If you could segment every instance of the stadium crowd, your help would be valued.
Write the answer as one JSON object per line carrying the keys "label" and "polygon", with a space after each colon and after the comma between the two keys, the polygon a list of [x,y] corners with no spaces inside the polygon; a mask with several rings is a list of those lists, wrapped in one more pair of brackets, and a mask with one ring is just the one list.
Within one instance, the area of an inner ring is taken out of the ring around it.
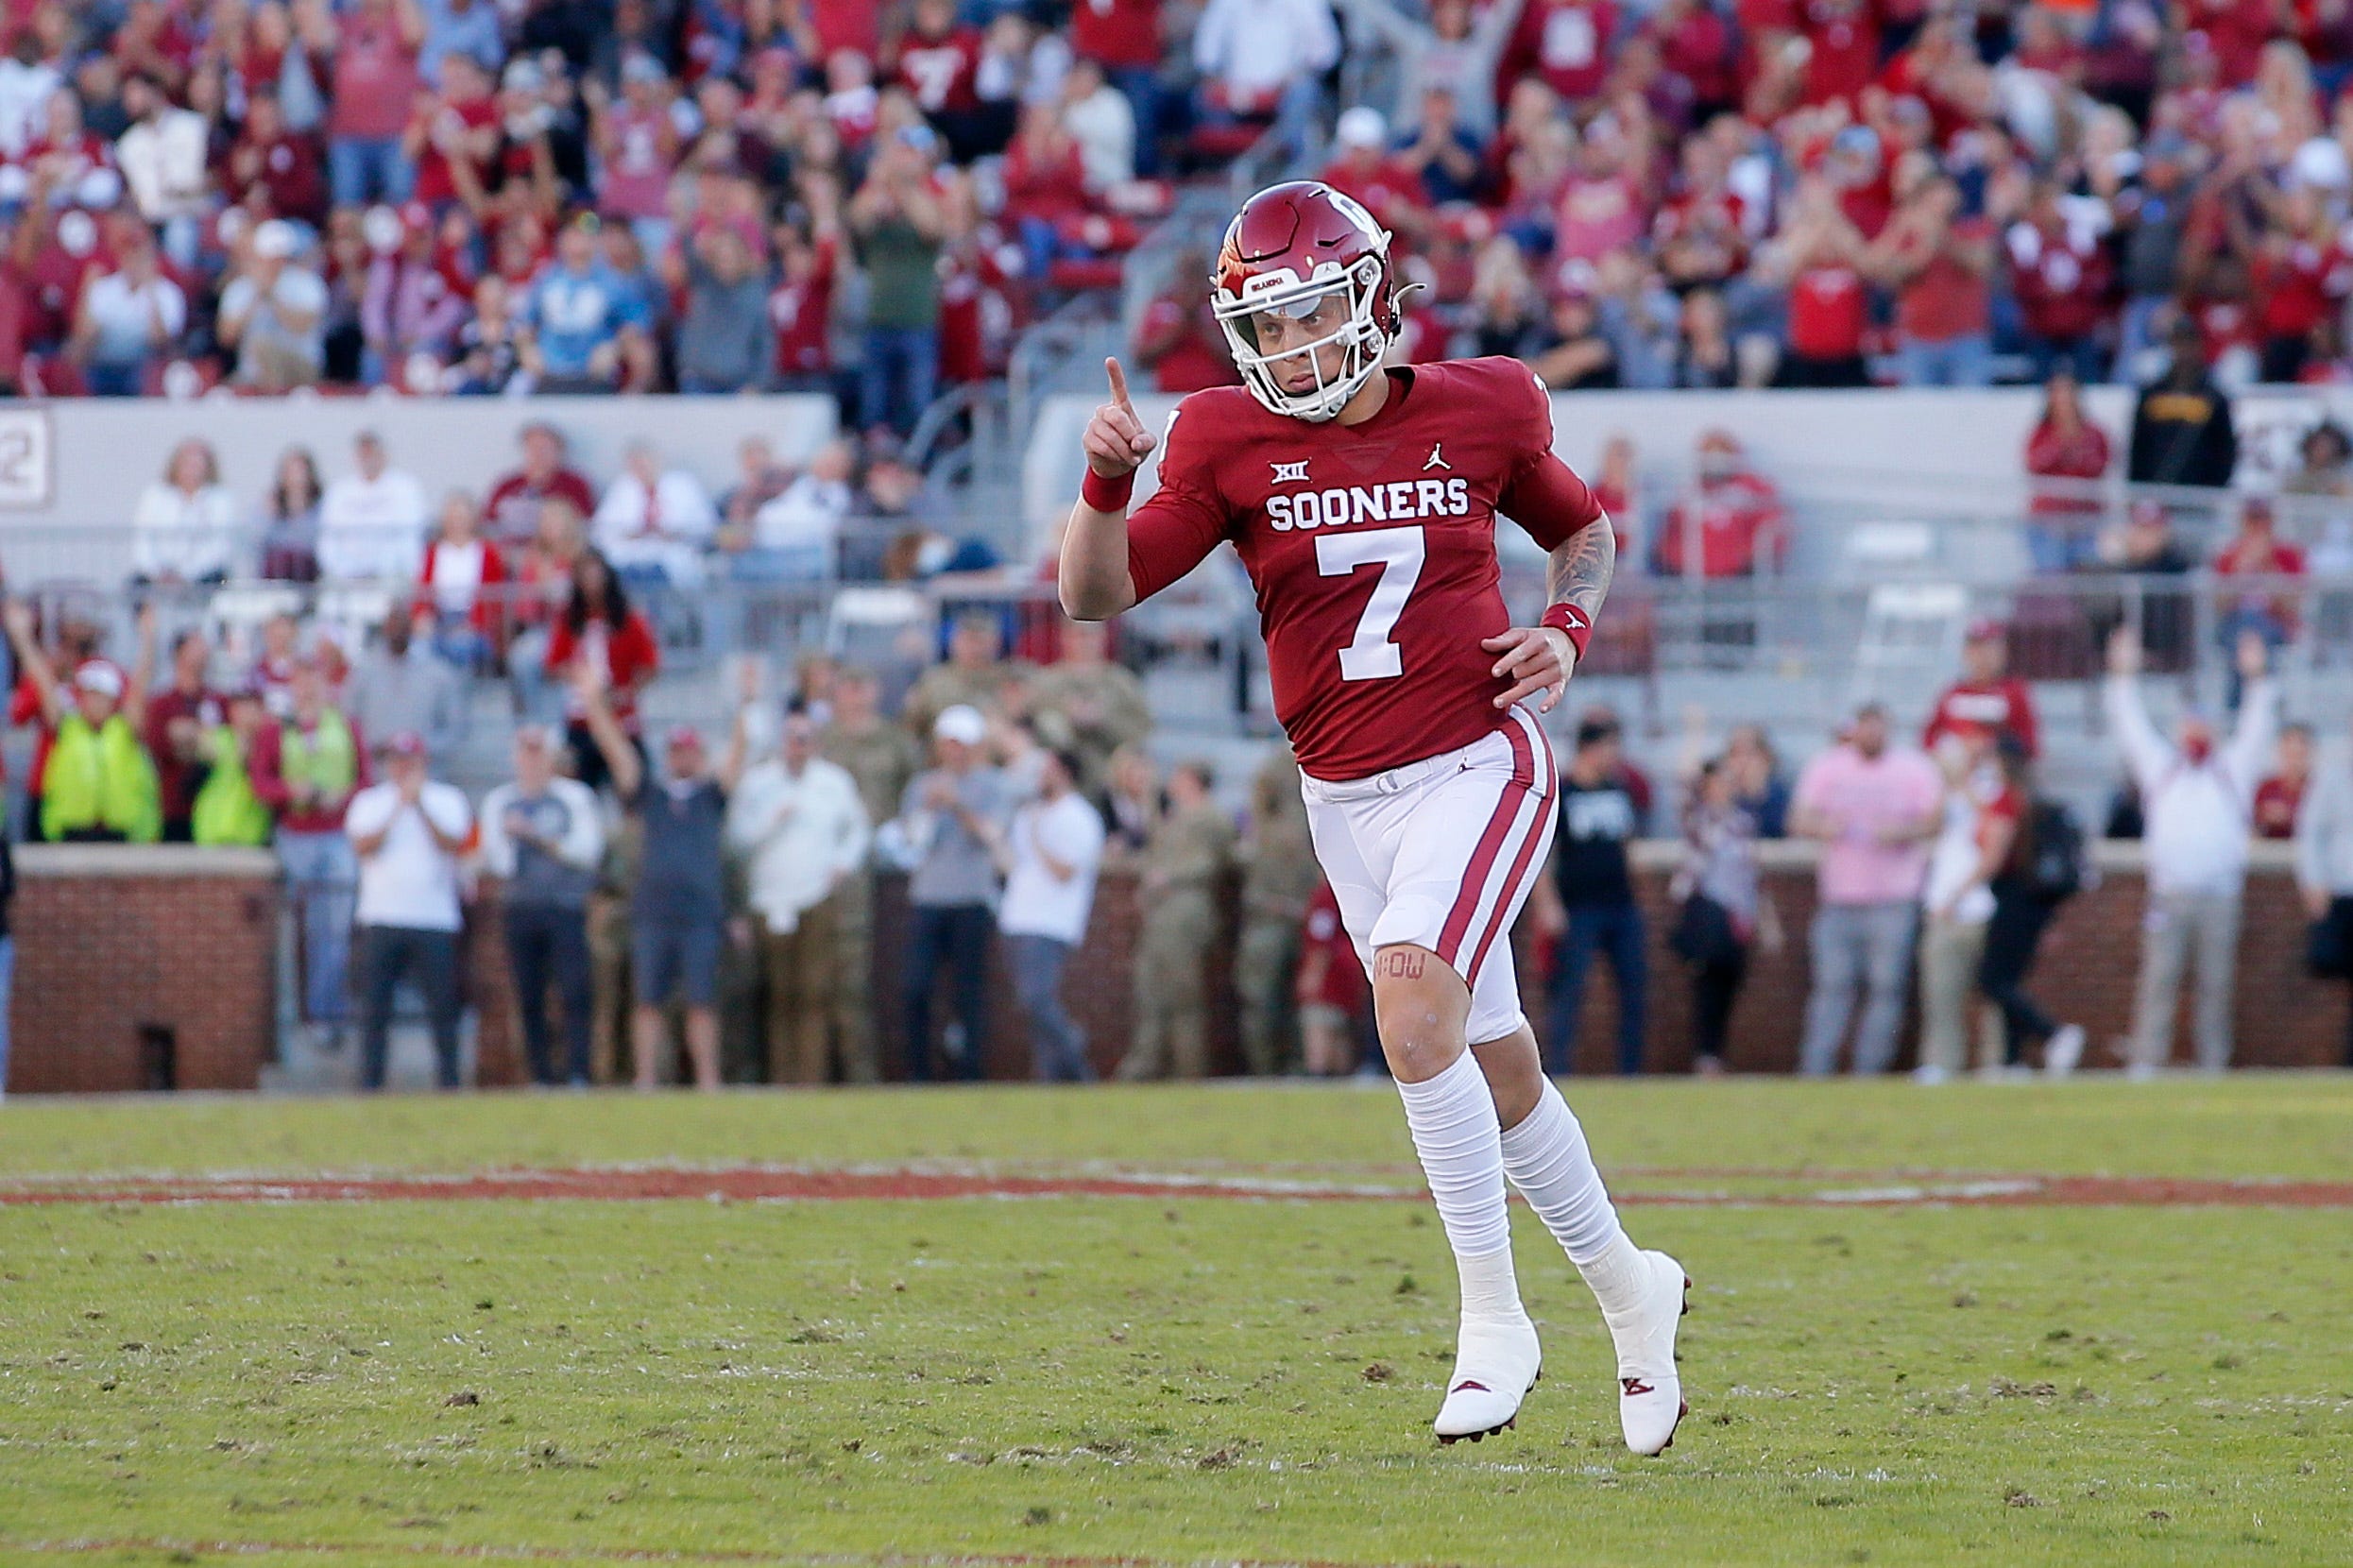
{"label": "stadium crowd", "polygon": [[[560,704],[514,726],[510,777],[475,803],[441,775],[467,717],[461,668],[439,653],[431,607],[401,603],[356,651],[285,615],[242,658],[192,627],[162,647],[151,606],[128,661],[107,658],[94,626],[67,615],[44,630],[28,602],[9,602],[4,623],[20,673],[11,721],[35,727],[27,838],[276,847],[300,933],[300,1012],[315,1048],[337,1052],[357,1024],[363,1084],[381,1085],[398,983],[417,982],[447,1084],[459,1082],[460,938],[469,923],[497,919],[535,1082],[979,1079],[1014,1046],[993,1034],[988,976],[1003,965],[1040,1080],[1089,1081],[1097,1063],[1064,983],[1106,864],[1135,878],[1130,1036],[1116,1057],[1119,1078],[1199,1077],[1212,1070],[1221,975],[1230,970],[1242,1069],[1338,1077],[1369,1066],[1366,985],[1309,844],[1294,762],[1278,747],[1249,782],[1244,811],[1222,805],[1207,763],[1154,764],[1152,716],[1140,680],[1113,657],[1116,628],[1063,623],[1043,664],[1010,656],[1001,611],[966,611],[948,626],[944,657],[906,683],[810,653],[777,689],[754,658],[735,666],[724,735],[677,724],[651,734],[636,709],[654,643],[635,611],[605,618],[592,573],[574,580],[547,669]],[[1638,838],[1680,837],[1664,942],[1691,986],[1697,1072],[1724,1071],[1731,1015],[1753,953],[1787,940],[1761,873],[1759,843],[1787,835],[1819,844],[1802,1072],[1832,1072],[1850,1042],[1854,1071],[1886,1071],[1915,982],[1923,1030],[1918,1076],[1935,1082],[1968,1066],[2070,1070],[2085,1054],[2084,1031],[2046,1013],[2026,989],[2043,928],[2089,876],[2084,827],[2035,786],[2039,730],[2029,688],[2006,669],[2016,627],[1972,625],[1963,669],[1912,745],[1870,705],[1793,778],[1754,725],[1712,740],[1697,718],[1662,788],[1629,756],[1617,714],[1589,706],[1566,734],[1558,843],[1530,911],[1530,940],[1550,1002],[1541,1031],[1549,1066],[1570,1071],[1592,967],[1611,968],[1621,1072],[1645,1071],[1650,945],[1629,850]],[[2309,728],[2280,724],[2266,638],[2240,627],[2236,730],[2192,712],[2160,734],[2139,693],[2150,627],[2113,638],[2105,702],[2129,782],[2103,831],[2145,840],[2150,887],[2140,994],[2125,1065],[2144,1074],[2170,1058],[2175,994],[2194,968],[2197,1060],[2225,1066],[2240,904],[2251,836],[2294,839],[2317,969],[2353,971],[2353,768],[2318,761]],[[903,878],[909,914],[888,1031],[870,994],[879,877]],[[683,1022],[686,1069],[674,1073],[673,1009]]]}
{"label": "stadium crowd", "polygon": [[1055,8],[826,0],[48,0],[9,7],[0,29],[0,385],[55,395],[387,386],[418,393],[833,390],[871,426],[907,434],[938,387],[997,374],[1017,323],[1071,291],[1117,285],[1118,258],[1170,198],[1161,169],[1160,107],[1183,101],[1189,71],[1163,85],[1157,9],[1130,0]]}

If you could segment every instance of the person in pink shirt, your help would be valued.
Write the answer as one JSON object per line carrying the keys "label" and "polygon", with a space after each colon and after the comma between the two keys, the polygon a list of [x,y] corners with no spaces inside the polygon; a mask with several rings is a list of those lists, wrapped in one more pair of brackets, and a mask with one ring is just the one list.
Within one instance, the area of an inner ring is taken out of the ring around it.
{"label": "person in pink shirt", "polygon": [[1943,789],[1935,767],[1920,753],[1891,750],[1887,711],[1872,702],[1860,708],[1843,742],[1814,760],[1799,777],[1790,817],[1793,833],[1819,844],[1816,913],[1811,929],[1812,982],[1799,1070],[1816,1077],[1833,1071],[1860,987],[1867,994],[1852,1048],[1856,1075],[1883,1073],[1892,1063],[1903,1010],[1919,895],[1925,874],[1929,842],[1938,829]]}

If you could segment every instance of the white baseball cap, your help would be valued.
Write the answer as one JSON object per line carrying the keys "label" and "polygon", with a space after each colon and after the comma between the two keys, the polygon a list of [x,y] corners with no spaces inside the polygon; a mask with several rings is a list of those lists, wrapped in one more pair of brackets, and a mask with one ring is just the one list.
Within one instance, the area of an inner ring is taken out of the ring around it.
{"label": "white baseball cap", "polygon": [[1338,116],[1335,128],[1335,140],[1343,146],[1379,147],[1385,145],[1389,140],[1387,121],[1379,111],[1367,106],[1357,106],[1345,111]]}
{"label": "white baseball cap", "polygon": [[935,738],[977,746],[986,739],[988,724],[980,710],[968,705],[959,704],[944,709],[935,720],[932,733]]}

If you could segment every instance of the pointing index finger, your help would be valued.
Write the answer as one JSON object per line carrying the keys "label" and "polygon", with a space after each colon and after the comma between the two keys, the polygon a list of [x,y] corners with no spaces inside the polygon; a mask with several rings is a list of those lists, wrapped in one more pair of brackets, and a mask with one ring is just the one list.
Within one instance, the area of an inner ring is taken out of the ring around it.
{"label": "pointing index finger", "polygon": [[1121,407],[1133,413],[1133,404],[1123,369],[1116,357],[1106,358],[1105,364],[1112,400]]}

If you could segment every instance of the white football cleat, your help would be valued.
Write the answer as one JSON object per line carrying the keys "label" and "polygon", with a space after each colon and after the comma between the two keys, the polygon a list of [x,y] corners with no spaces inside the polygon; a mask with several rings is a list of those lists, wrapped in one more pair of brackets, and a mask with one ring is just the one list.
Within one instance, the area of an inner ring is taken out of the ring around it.
{"label": "white football cleat", "polygon": [[1665,1253],[1648,1250],[1641,1254],[1653,1270],[1649,1286],[1639,1304],[1620,1318],[1604,1313],[1616,1347],[1622,1429],[1628,1447],[1638,1455],[1656,1456],[1671,1446],[1679,1421],[1689,1410],[1681,1395],[1674,1345],[1681,1316],[1688,1311],[1687,1293],[1691,1283],[1681,1265]]}
{"label": "white football cleat", "polygon": [[2064,1077],[2072,1074],[2081,1061],[2086,1044],[2086,1031],[2080,1025],[2070,1023],[2061,1026],[2051,1037],[2046,1046],[2045,1056],[2045,1074],[2051,1077]]}
{"label": "white football cleat", "polygon": [[1466,1439],[1475,1442],[1513,1426],[1521,1403],[1541,1376],[1541,1346],[1532,1321],[1523,1313],[1514,1320],[1466,1320],[1461,1323],[1458,1355],[1444,1402],[1434,1423],[1435,1434],[1443,1445]]}

